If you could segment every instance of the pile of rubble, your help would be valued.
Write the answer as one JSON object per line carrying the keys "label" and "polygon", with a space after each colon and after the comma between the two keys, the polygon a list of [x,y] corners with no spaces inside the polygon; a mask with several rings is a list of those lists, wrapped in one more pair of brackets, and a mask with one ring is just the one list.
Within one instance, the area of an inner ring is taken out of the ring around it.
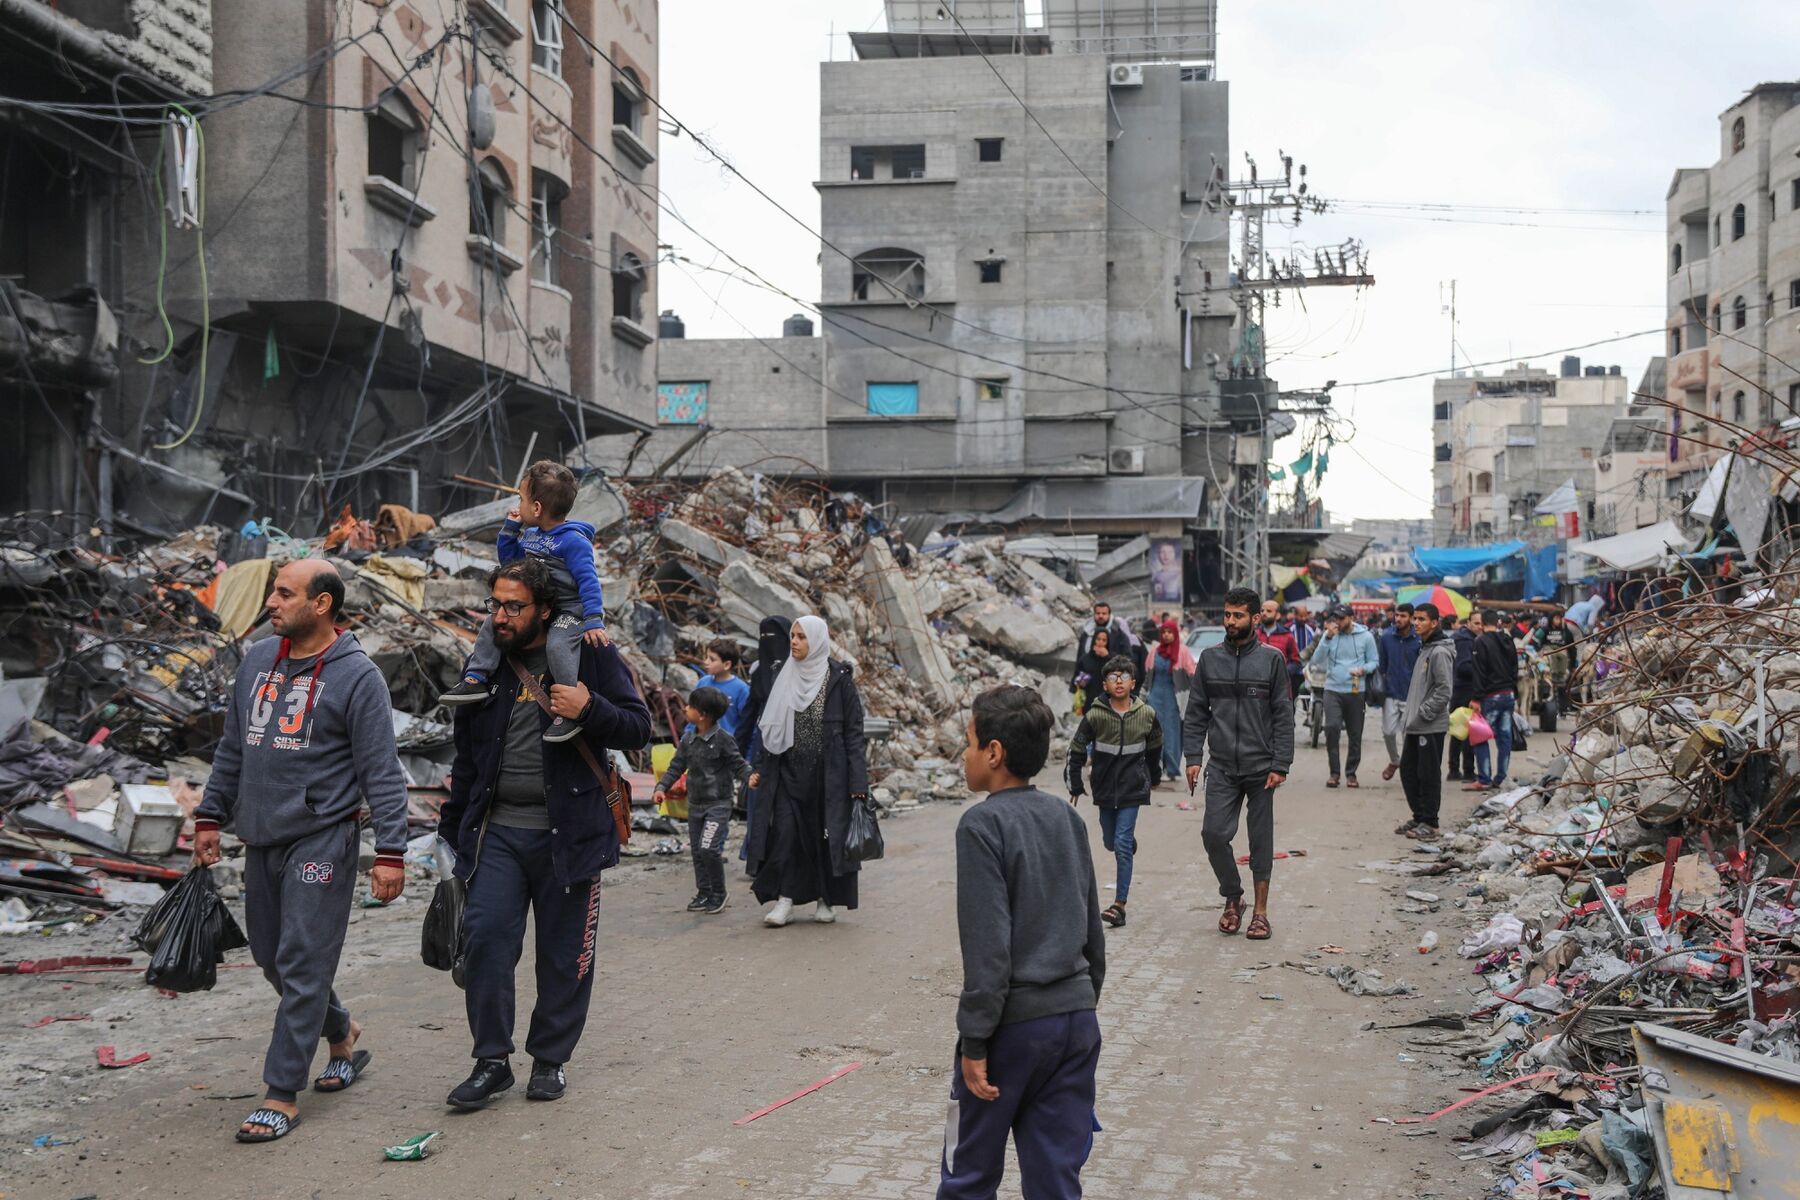
{"label": "pile of rubble", "polygon": [[[506,497],[435,519],[387,505],[370,521],[346,512],[324,539],[294,539],[270,524],[195,528],[170,540],[117,549],[96,530],[70,537],[41,519],[0,524],[0,931],[86,924],[156,896],[180,871],[179,843],[201,795],[243,645],[255,635],[273,573],[290,560],[322,554],[339,565],[347,590],[343,620],[387,677],[423,871],[452,756],[451,728],[435,697],[456,681],[483,613],[486,574],[498,563],[493,537],[514,499]],[[853,664],[865,704],[877,798],[892,809],[965,794],[960,765],[967,708],[975,692],[1005,681],[1039,689],[1068,723],[1070,698],[1063,680],[1086,604],[1084,595],[1038,562],[1006,554],[1003,542],[937,539],[916,550],[892,537],[889,523],[858,497],[772,483],[725,468],[699,488],[666,483],[639,487],[590,475],[571,515],[596,526],[611,631],[651,707],[656,741],[672,740],[707,641],[733,635],[751,652],[763,618],[819,613],[832,625],[835,652]],[[641,802],[651,794],[646,755],[633,788]]]}
{"label": "pile of rubble", "polygon": [[1482,982],[1463,1053],[1508,1104],[1475,1124],[1462,1156],[1509,1163],[1495,1191],[1512,1196],[1638,1196],[1659,1179],[1670,1195],[1761,1194],[1751,1180],[1785,1177],[1800,1143],[1800,806],[1800,590],[1792,574],[1781,571],[1730,604],[1707,592],[1620,620],[1583,647],[1600,675],[1571,740],[1537,784],[1487,796],[1465,828],[1395,870],[1448,875],[1468,883],[1464,909],[1478,918],[1459,948]]}

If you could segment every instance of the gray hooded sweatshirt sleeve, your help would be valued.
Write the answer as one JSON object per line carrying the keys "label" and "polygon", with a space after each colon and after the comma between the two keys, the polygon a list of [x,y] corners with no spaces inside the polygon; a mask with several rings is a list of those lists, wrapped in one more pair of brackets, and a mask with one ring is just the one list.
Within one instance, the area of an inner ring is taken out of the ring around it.
{"label": "gray hooded sweatshirt sleeve", "polygon": [[389,694],[384,678],[351,634],[340,635],[323,654],[296,667],[284,654],[286,639],[268,638],[251,646],[239,671],[205,797],[194,815],[198,831],[231,824],[246,845],[286,845],[356,816],[365,800],[371,810],[378,854],[390,860],[404,853],[407,834],[407,781],[397,756]]}

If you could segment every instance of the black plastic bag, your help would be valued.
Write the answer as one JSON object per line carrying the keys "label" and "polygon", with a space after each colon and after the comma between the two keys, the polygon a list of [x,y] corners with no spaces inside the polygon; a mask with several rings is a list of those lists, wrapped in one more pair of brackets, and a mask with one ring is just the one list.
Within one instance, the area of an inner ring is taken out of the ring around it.
{"label": "black plastic bag", "polygon": [[456,981],[461,987],[461,967],[465,953],[463,927],[466,902],[466,886],[462,880],[450,876],[437,884],[423,921],[421,936],[421,957],[424,965],[434,969],[452,971]]}
{"label": "black plastic bag", "polygon": [[863,862],[881,859],[886,851],[878,823],[875,804],[869,797],[852,797],[849,825],[845,843],[845,855],[850,861]]}
{"label": "black plastic bag", "polygon": [[248,941],[225,904],[208,867],[194,866],[149,912],[132,937],[135,943],[152,956],[145,978],[149,984],[175,992],[209,991],[216,983],[216,967],[227,951],[244,947]]}

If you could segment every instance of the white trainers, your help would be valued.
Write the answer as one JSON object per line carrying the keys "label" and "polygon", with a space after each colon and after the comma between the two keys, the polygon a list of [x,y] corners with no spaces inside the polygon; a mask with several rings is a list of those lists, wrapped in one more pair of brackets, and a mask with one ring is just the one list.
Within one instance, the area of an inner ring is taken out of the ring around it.
{"label": "white trainers", "polygon": [[775,905],[764,917],[764,925],[771,927],[783,927],[789,923],[794,903],[788,897],[780,897]]}
{"label": "white trainers", "polygon": [[835,923],[836,915],[832,907],[822,900],[817,903],[814,919],[816,923],[826,924]]}

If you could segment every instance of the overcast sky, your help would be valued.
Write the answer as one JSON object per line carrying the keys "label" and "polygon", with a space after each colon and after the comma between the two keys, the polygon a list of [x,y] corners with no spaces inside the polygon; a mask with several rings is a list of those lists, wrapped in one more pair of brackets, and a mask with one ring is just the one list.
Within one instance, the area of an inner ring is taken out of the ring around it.
{"label": "overcast sky", "polygon": [[[1521,358],[1554,370],[1562,348],[1650,330],[1650,334],[1578,351],[1585,363],[1620,364],[1633,385],[1660,343],[1666,273],[1662,205],[1674,169],[1710,165],[1718,155],[1717,115],[1757,82],[1800,77],[1800,2],[1740,0],[1716,8],[1654,1],[1341,4],[1335,0],[1221,0],[1219,76],[1230,83],[1234,178],[1248,150],[1267,172],[1282,149],[1308,165],[1312,193],[1346,201],[1337,211],[1270,234],[1270,249],[1363,239],[1377,286],[1361,293],[1316,288],[1270,312],[1270,373],[1286,389],[1339,381],[1334,404],[1356,436],[1333,453],[1323,495],[1334,518],[1430,515],[1430,378],[1349,388],[1345,384],[1450,367],[1444,284],[1457,280],[1457,363]],[[670,0],[662,5],[661,101],[767,192],[817,229],[818,61],[851,56],[846,32],[882,27],[880,0]],[[661,239],[701,265],[667,264],[660,269],[660,303],[681,313],[691,337],[775,336],[795,303],[737,278],[704,236],[779,287],[810,301],[818,297],[817,241],[687,139],[662,138],[660,178],[670,203],[700,234],[664,215]],[[1276,461],[1300,454],[1294,438],[1277,443]]]}

